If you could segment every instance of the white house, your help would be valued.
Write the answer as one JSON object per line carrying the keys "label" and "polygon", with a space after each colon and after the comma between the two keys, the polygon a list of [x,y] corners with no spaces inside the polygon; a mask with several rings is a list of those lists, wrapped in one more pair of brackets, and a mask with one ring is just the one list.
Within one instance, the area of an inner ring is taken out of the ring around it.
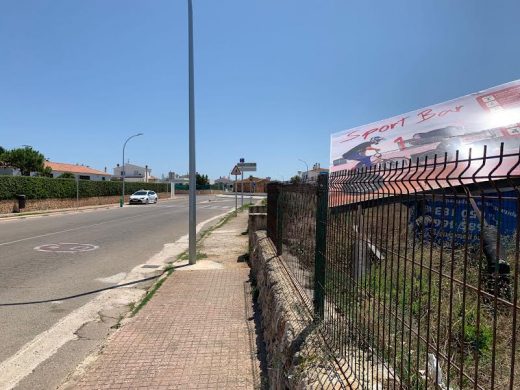
{"label": "white house", "polygon": [[171,170],[168,174],[168,178],[164,180],[170,182],[171,182],[179,184],[189,184],[189,176],[188,174],[184,175],[180,175],[172,171]]}
{"label": "white house", "polygon": [[[125,181],[132,182],[154,182],[159,180],[155,176],[151,175],[151,169],[147,166],[143,167],[128,163],[125,163]],[[113,177],[120,180],[122,177],[123,168],[118,164],[113,170]]]}
{"label": "white house", "polygon": [[0,175],[18,176],[22,175],[21,174],[20,170],[16,168],[10,167],[5,166],[5,167],[0,166]]}
{"label": "white house", "polygon": [[219,179],[216,179],[213,183],[219,185],[220,188],[227,191],[233,189],[234,181],[232,180],[228,177],[219,177]]}
{"label": "white house", "polygon": [[64,173],[71,173],[77,178],[81,180],[86,180],[101,181],[110,180],[111,175],[105,171],[100,171],[87,166],[76,164],[59,163],[57,162],[45,161],[45,167],[51,168],[53,177],[58,177]]}
{"label": "white house", "polygon": [[321,174],[328,173],[329,169],[325,168],[321,168],[319,163],[315,163],[313,166],[312,170],[301,172],[301,175],[302,181],[307,182],[316,182],[319,175]]}

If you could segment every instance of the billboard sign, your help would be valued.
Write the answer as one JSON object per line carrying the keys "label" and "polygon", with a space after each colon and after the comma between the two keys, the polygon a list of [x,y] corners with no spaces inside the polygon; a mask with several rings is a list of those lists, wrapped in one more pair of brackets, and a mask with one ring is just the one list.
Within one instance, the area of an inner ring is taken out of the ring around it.
{"label": "billboard sign", "polygon": [[454,245],[462,245],[466,242],[473,243],[479,243],[482,227],[482,222],[497,227],[502,236],[510,236],[516,232],[518,214],[517,203],[517,191],[506,191],[501,193],[501,202],[494,193],[488,193],[486,197],[475,197],[476,205],[483,216],[482,221],[465,198],[425,199],[422,210],[412,202],[410,206],[410,222],[418,235],[424,236],[426,241],[434,241],[438,243],[454,241]]}
{"label": "billboard sign", "polygon": [[449,158],[454,156],[456,149],[463,155],[471,148],[474,150],[481,149],[487,144],[489,154],[498,153],[501,142],[505,143],[505,152],[518,150],[520,143],[520,80],[512,82],[446,102],[438,104],[380,121],[335,133],[331,137],[330,162],[332,172],[367,167],[377,164],[411,159],[413,161],[433,158],[434,155],[443,156],[447,153]]}

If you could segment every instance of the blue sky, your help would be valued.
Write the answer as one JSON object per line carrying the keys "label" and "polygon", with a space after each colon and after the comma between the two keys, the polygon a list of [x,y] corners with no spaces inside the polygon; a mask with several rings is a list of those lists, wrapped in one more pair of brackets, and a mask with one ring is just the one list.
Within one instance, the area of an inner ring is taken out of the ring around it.
{"label": "blue sky", "polygon": [[[449,0],[401,0],[385,1],[309,0],[194,0],[196,93],[197,169],[213,178],[228,174],[240,156],[258,164],[258,175],[287,179],[305,166],[297,159],[328,165],[330,134],[520,78],[520,50],[518,25],[519,1]],[[100,169],[120,163],[123,140],[135,132],[146,133],[127,144],[127,155],[132,163],[149,165],[157,176],[172,170],[186,172],[188,165],[187,48],[186,2],[181,0],[0,0],[0,145],[11,149],[28,143],[54,161],[85,164]]]}

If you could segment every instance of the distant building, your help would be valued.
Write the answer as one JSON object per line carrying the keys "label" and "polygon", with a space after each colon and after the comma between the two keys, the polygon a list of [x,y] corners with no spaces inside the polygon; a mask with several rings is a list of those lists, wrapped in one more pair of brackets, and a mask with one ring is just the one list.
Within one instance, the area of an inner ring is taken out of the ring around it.
{"label": "distant building", "polygon": [[169,182],[171,182],[179,184],[189,184],[189,176],[188,174],[184,175],[179,175],[176,173],[172,171],[171,170],[168,174],[168,178],[166,180]]}
{"label": "distant building", "polygon": [[316,182],[318,177],[320,174],[324,174],[329,172],[329,169],[325,168],[321,168],[319,163],[315,163],[312,169],[308,171],[305,171],[301,172],[301,177],[303,182]]}
{"label": "distant building", "polygon": [[234,181],[232,180],[228,177],[220,177],[214,181],[214,184],[218,185],[220,189],[225,190],[223,191],[228,191],[233,189]]}
{"label": "distant building", "polygon": [[[157,182],[158,178],[152,175],[151,172],[152,170],[147,166],[143,167],[128,163],[125,163],[125,181],[132,182]],[[122,180],[123,168],[118,164],[113,170],[113,179],[118,180]]]}
{"label": "distant building", "polygon": [[16,176],[20,176],[21,175],[21,171],[19,169],[11,167],[5,166],[0,166],[0,175]]}
{"label": "distant building", "polygon": [[[85,165],[54,162],[46,160],[44,163],[44,167],[52,169],[51,170],[52,177],[56,178],[65,173],[69,173],[82,180],[104,181],[110,179],[112,175],[104,171],[97,170]],[[7,166],[0,166],[0,175],[21,176],[21,172],[19,169]],[[30,176],[38,176],[38,172],[31,172]]]}
{"label": "distant building", "polygon": [[44,165],[52,170],[52,176],[56,178],[65,173],[70,173],[81,180],[86,180],[101,181],[110,180],[111,174],[107,173],[105,167],[105,171],[96,170],[88,166],[76,164],[61,163],[49,161],[45,161]]}
{"label": "distant building", "polygon": [[270,177],[264,178],[259,178],[251,176],[242,180],[238,180],[236,183],[233,181],[235,191],[239,192],[243,191],[249,193],[265,193],[266,191],[267,184],[271,181]]}

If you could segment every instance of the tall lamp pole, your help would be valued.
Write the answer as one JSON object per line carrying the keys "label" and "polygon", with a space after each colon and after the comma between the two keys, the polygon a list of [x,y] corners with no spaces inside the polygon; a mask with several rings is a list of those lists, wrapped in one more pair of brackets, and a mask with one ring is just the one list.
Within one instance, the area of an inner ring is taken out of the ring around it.
{"label": "tall lamp pole", "polygon": [[308,171],[309,173],[308,165],[306,161],[302,159],[297,159],[302,162],[306,165],[306,180],[308,177]]}
{"label": "tall lamp pole", "polygon": [[195,148],[195,122],[194,87],[194,71],[193,48],[193,17],[192,0],[188,0],[188,20],[189,56],[189,264],[196,264],[196,171]]}
{"label": "tall lamp pole", "polygon": [[143,133],[138,133],[127,138],[125,142],[124,141],[123,152],[122,176],[122,193],[120,203],[120,207],[123,207],[124,202],[125,188],[125,178],[126,174],[125,167],[125,151],[126,145],[130,139],[134,138],[135,137],[143,135]]}

